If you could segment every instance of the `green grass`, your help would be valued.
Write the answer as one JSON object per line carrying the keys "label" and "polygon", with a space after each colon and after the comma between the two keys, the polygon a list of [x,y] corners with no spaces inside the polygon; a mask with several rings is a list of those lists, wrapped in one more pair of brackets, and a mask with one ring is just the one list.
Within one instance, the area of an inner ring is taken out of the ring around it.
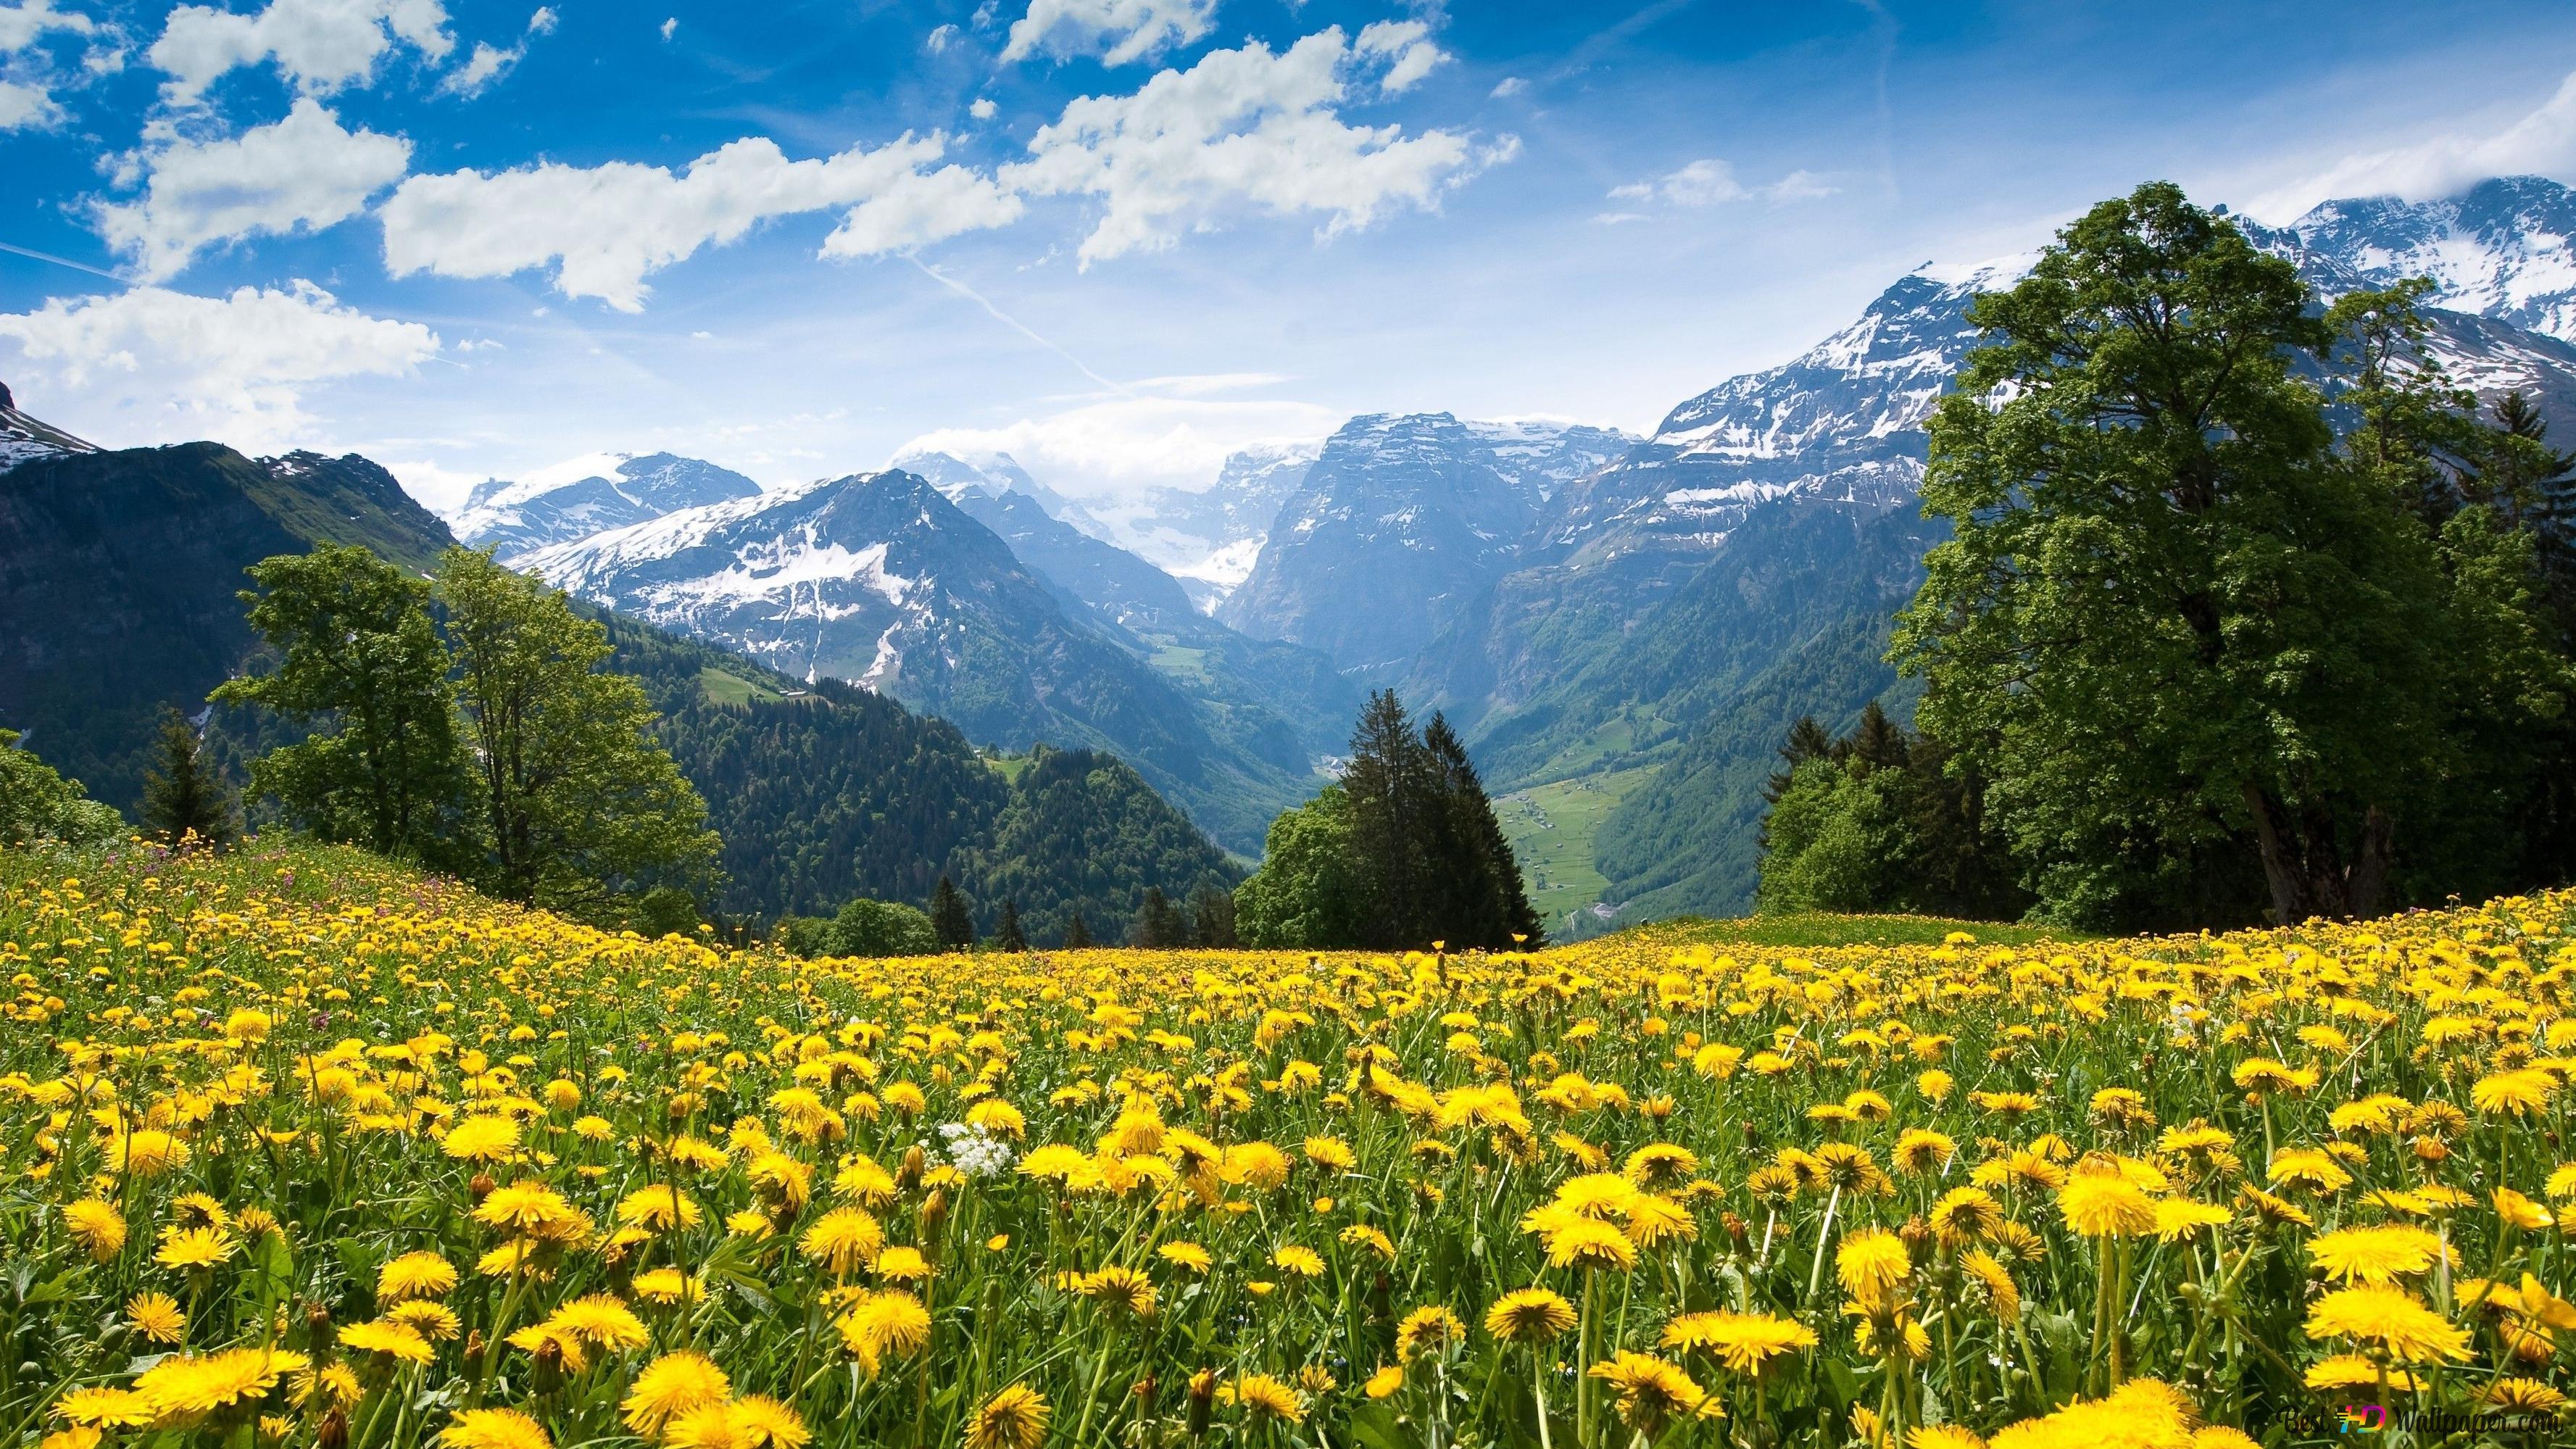
{"label": "green grass", "polygon": [[747,705],[755,701],[775,703],[784,697],[775,690],[755,681],[710,665],[702,667],[699,676],[700,687],[708,701],[723,705]]}
{"label": "green grass", "polygon": [[980,757],[985,765],[1015,784],[1019,776],[1032,762],[1031,755],[982,754]]}
{"label": "green grass", "polygon": [[1190,647],[1159,639],[1154,641],[1157,646],[1148,661],[1150,667],[1164,673],[1200,682],[1208,682],[1211,677],[1207,662],[1210,650]]}
{"label": "green grass", "polygon": [[1608,884],[1594,864],[1593,840],[1598,828],[1625,795],[1652,776],[1652,765],[1551,782],[1497,797],[1494,802],[1498,819],[1518,858],[1541,920],[1553,922],[1600,897]]}
{"label": "green grass", "polygon": [[1635,927],[1617,934],[1624,937],[1650,938],[1676,945],[1693,944],[1799,947],[1939,945],[1953,932],[1970,934],[1978,944],[2026,947],[2054,941],[2071,942],[2099,939],[2088,933],[2013,923],[1984,922],[1925,916],[1803,913],[1718,919],[1679,917]]}

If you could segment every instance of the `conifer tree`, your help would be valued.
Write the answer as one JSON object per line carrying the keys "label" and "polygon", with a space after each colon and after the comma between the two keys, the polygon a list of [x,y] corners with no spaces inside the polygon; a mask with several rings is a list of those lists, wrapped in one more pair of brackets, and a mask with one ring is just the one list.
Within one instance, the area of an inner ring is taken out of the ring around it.
{"label": "conifer tree", "polygon": [[1231,894],[1203,883],[1192,896],[1189,908],[1191,924],[1191,945],[1205,949],[1232,949],[1238,945],[1234,903]]}
{"label": "conifer tree", "polygon": [[1026,953],[1030,948],[1019,915],[1016,899],[1006,899],[1002,906],[998,923],[993,939],[994,946],[999,950],[1012,953]]}
{"label": "conifer tree", "polygon": [[1362,926],[1364,944],[1381,948],[1417,948],[1431,941],[1432,867],[1428,847],[1438,811],[1431,772],[1419,734],[1393,690],[1382,690],[1371,693],[1354,731],[1343,786],[1349,798],[1352,844],[1368,887]]}
{"label": "conifer tree", "polygon": [[1185,944],[1188,939],[1188,925],[1158,886],[1148,886],[1143,896],[1136,919],[1129,933],[1129,946],[1154,949],[1168,949]]}
{"label": "conifer tree", "polygon": [[1531,904],[1517,862],[1464,745],[1441,714],[1435,713],[1423,732],[1424,752],[1434,772],[1441,805],[1439,822],[1434,834],[1436,877],[1447,883],[1452,912],[1448,920],[1434,922],[1438,938],[1454,946],[1480,946],[1496,949],[1543,944],[1544,931]]}
{"label": "conifer tree", "polygon": [[1062,949],[1069,950],[1089,949],[1096,944],[1081,912],[1077,908],[1072,914],[1062,940]]}
{"label": "conifer tree", "polygon": [[971,947],[975,941],[975,933],[967,903],[948,876],[944,874],[937,881],[930,906],[929,915],[939,944],[945,949],[960,950]]}
{"label": "conifer tree", "polygon": [[175,845],[191,834],[203,845],[221,847],[233,838],[233,814],[230,800],[204,755],[199,734],[176,709],[165,708],[157,742],[158,764],[144,779],[143,826]]}

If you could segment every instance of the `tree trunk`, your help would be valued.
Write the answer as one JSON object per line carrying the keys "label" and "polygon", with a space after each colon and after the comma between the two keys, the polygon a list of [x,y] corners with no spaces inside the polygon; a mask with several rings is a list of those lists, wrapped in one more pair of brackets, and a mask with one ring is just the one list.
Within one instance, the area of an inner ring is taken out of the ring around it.
{"label": "tree trunk", "polygon": [[2249,780],[2242,791],[2252,817],[2277,925],[2296,925],[2313,918],[2352,919],[2379,914],[2389,871],[2393,821],[2378,805],[2366,808],[2358,844],[2348,865],[2329,810],[2294,811]]}

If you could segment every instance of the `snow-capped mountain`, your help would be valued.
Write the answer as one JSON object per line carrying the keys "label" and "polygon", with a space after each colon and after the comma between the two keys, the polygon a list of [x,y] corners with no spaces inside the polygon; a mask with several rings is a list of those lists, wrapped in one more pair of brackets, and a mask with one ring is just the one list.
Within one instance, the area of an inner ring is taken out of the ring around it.
{"label": "snow-capped mountain", "polygon": [[953,502],[962,502],[967,496],[977,494],[997,498],[1016,493],[1033,500],[1049,516],[1093,538],[1114,542],[1112,531],[1082,505],[1035,479],[1009,453],[991,453],[974,462],[942,451],[906,451],[890,461],[887,467],[915,473],[933,484]]}
{"label": "snow-capped mountain", "polygon": [[[1295,497],[1323,448],[1321,443],[1287,443],[1244,450],[1228,456],[1211,486],[1201,489],[1164,488],[1098,510],[1125,546],[1179,578],[1203,608],[1213,611],[1250,576],[1282,507]],[[1461,425],[1479,460],[1516,487],[1534,508],[1558,491],[1621,456],[1639,440],[1621,431],[1544,418],[1467,421]]]}
{"label": "snow-capped mountain", "polygon": [[2427,276],[2436,284],[2430,300],[2447,309],[2479,315],[2576,343],[2576,191],[2544,177],[2522,176],[2487,180],[2454,197],[2413,203],[2386,196],[2325,201],[2283,229],[2307,250],[2340,263],[2370,286],[2386,286],[2406,277]]}
{"label": "snow-capped mountain", "polygon": [[1488,440],[1449,413],[1357,416],[1335,433],[1275,520],[1250,576],[1219,608],[1218,617],[1255,638],[1281,639],[1321,649],[1348,673],[1399,668],[1511,563],[1536,513],[1529,487],[1501,470]]}
{"label": "snow-capped mountain", "polygon": [[96,446],[18,410],[8,386],[0,382],[0,471],[40,459],[75,453],[92,453],[100,451]]}
{"label": "snow-capped mountain", "polygon": [[[891,470],[828,480],[688,509],[532,552],[515,562],[578,597],[738,651],[793,676],[856,681],[955,722],[974,741],[1018,749],[1038,743],[1107,749],[1129,761],[1229,846],[1253,850],[1271,814],[1306,788],[1312,754],[1301,732],[1249,700],[1204,703],[1107,631],[1070,592],[1048,582],[992,530],[915,472]],[[969,491],[970,506],[1038,511],[1025,495]]]}
{"label": "snow-capped mountain", "polygon": [[1543,504],[1561,490],[1623,457],[1640,439],[1624,431],[1543,418],[1471,420],[1464,424],[1469,434],[1484,446],[1493,466],[1522,489],[1534,505]]}
{"label": "snow-capped mountain", "polygon": [[568,482],[550,478],[512,482],[493,480],[477,486],[449,521],[460,540],[473,547],[495,547],[499,558],[508,563],[536,550],[708,504],[756,498],[761,490],[753,480],[708,462],[662,453],[623,457],[606,476],[589,475]]}

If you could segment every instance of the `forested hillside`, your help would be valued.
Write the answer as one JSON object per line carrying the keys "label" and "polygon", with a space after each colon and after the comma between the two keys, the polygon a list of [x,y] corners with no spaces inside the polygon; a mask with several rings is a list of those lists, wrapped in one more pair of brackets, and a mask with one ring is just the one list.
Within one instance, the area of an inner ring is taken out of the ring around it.
{"label": "forested hillside", "polygon": [[[1096,933],[1113,937],[1152,886],[1179,900],[1204,883],[1230,887],[1240,868],[1130,769],[1105,755],[1073,750],[1010,763],[988,760],[953,726],[854,685],[807,686],[734,654],[608,614],[611,671],[636,677],[662,719],[653,727],[706,801],[726,882],[707,906],[738,918],[821,911],[859,895],[921,903],[944,872],[968,893],[980,922],[1016,893],[1031,934],[1044,941],[1078,908]],[[0,727],[25,731],[24,746],[130,816],[138,810],[160,710],[169,705],[206,720],[208,754],[240,785],[246,760],[297,737],[294,727],[268,711],[206,705],[207,693],[250,663],[258,647],[237,597],[251,563],[327,543],[358,544],[424,574],[452,538],[381,469],[361,457],[253,459],[215,443],[146,450],[49,453],[0,471],[0,613],[11,625],[0,645]]]}

